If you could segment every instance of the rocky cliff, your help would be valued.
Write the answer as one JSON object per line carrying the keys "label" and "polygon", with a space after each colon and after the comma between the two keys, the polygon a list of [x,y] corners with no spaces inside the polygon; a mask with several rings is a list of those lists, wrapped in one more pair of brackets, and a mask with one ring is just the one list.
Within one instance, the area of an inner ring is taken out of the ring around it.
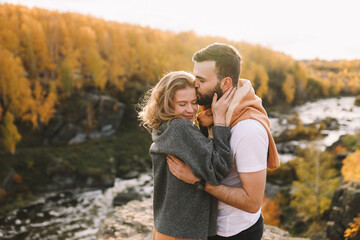
{"label": "rocky cliff", "polygon": [[87,94],[79,94],[69,97],[59,108],[55,115],[51,120],[49,124],[44,131],[45,138],[45,142],[55,145],[69,144],[82,143],[88,139],[99,138],[103,136],[108,136],[114,134],[119,125],[125,110],[125,106],[124,104],[109,96],[105,95]]}
{"label": "rocky cliff", "polygon": [[[131,240],[151,240],[152,238],[153,221],[152,208],[152,199],[148,199],[143,201],[134,200],[129,202],[125,205],[116,207],[110,216],[106,219],[103,222],[98,233],[97,239],[100,240]],[[285,240],[289,239],[294,240],[306,240],[303,238],[292,238],[288,232],[272,226],[265,225],[265,230],[262,240]]]}
{"label": "rocky cliff", "polygon": [[[340,187],[335,191],[330,208],[329,219],[327,226],[327,239],[332,240],[344,239],[344,231],[349,227],[349,223],[353,221],[353,218],[357,216],[358,213],[360,213],[360,181],[349,183]],[[358,234],[356,239],[360,239],[360,234]]]}

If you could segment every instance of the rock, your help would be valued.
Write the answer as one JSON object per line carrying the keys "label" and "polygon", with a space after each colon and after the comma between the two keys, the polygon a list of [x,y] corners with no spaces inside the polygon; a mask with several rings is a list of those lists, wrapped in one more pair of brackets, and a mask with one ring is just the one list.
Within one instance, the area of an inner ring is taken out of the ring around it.
{"label": "rock", "polygon": [[82,143],[88,139],[98,138],[114,134],[119,125],[125,109],[125,105],[119,102],[115,99],[109,96],[92,94],[87,93],[74,95],[65,100],[54,116],[50,121],[44,132],[45,138],[44,142],[54,145],[58,145]]}
{"label": "rock", "polygon": [[11,188],[13,184],[13,177],[15,173],[15,170],[12,168],[8,168],[10,169],[5,169],[7,170],[5,175],[3,179],[0,179],[1,181],[0,189],[1,188],[5,190],[11,189]]}
{"label": "rock", "polygon": [[285,231],[273,226],[267,225],[265,225],[264,229],[264,233],[262,239],[263,240],[311,240],[307,238],[292,238],[289,233],[290,232]]}
{"label": "rock", "polygon": [[130,202],[123,206],[116,207],[113,212],[113,216],[110,217],[104,220],[97,235],[97,239],[107,240],[108,239],[121,239],[142,240],[150,234],[152,233],[153,227],[153,220],[152,199],[147,199],[149,200],[141,201],[135,200]]}
{"label": "rock", "polygon": [[77,135],[79,131],[82,131],[78,127],[71,123],[69,123],[64,125],[63,126],[63,127],[59,129],[58,133],[55,135],[51,141],[52,144],[55,145],[59,145],[66,144],[73,138]]}
{"label": "rock", "polygon": [[327,130],[338,130],[340,125],[339,124],[338,120],[336,118],[328,117],[324,119],[320,122],[324,124]]}
{"label": "rock", "polygon": [[141,200],[142,196],[138,193],[134,191],[129,191],[131,192],[126,192],[117,194],[117,195],[113,200],[113,206],[119,206],[124,205],[129,202],[133,200]]}
{"label": "rock", "polygon": [[349,223],[353,221],[353,218],[357,216],[360,212],[360,182],[353,182],[348,184],[340,186],[334,193],[330,209],[329,216],[329,220],[327,224],[327,239],[332,240],[343,239],[345,229],[349,228]]}
{"label": "rock", "polygon": [[[153,220],[152,199],[147,199],[143,201],[134,200],[129,202],[125,205],[115,208],[111,216],[103,221],[97,234],[97,240],[108,240],[112,239],[121,240],[152,240]],[[265,225],[263,237],[262,240],[310,240],[303,238],[292,238],[288,232],[273,226]]]}
{"label": "rock", "polygon": [[326,148],[327,151],[335,151],[336,148],[340,146],[341,148],[345,148],[346,152],[353,152],[360,148],[360,132],[353,134],[348,134],[340,136],[340,138],[329,147]]}
{"label": "rock", "polygon": [[281,186],[267,182],[266,185],[265,192],[265,196],[270,199],[272,199],[276,194],[277,193],[281,190]]}
{"label": "rock", "polygon": [[55,190],[69,188],[74,186],[76,178],[75,171],[75,167],[73,166],[67,161],[57,157],[52,157],[54,158],[49,159],[49,162],[45,168],[45,173],[51,181],[46,185],[46,190],[49,191],[53,191]]}
{"label": "rock", "polygon": [[356,96],[356,98],[354,104],[354,105],[359,106],[360,106],[360,95]]}
{"label": "rock", "polygon": [[136,178],[140,176],[140,173],[138,171],[132,170],[130,171],[120,177],[122,177],[122,179],[131,179]]}
{"label": "rock", "polygon": [[94,168],[90,168],[85,171],[87,172],[79,172],[75,166],[69,160],[58,157],[52,156],[44,167],[45,174],[48,180],[46,184],[42,186],[41,191],[57,191],[72,188],[82,187],[87,188],[98,188],[111,187],[114,183],[115,175],[109,172],[106,172],[101,169]]}
{"label": "rock", "polygon": [[282,143],[276,143],[276,148],[277,146],[278,153],[283,154],[290,154],[294,155],[297,154],[297,146],[292,142],[284,142]]}

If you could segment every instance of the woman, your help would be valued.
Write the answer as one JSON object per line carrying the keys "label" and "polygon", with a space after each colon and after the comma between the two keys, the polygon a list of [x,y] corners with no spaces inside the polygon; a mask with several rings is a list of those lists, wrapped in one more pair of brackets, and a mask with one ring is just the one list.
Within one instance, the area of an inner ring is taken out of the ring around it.
{"label": "woman", "polygon": [[[182,71],[167,73],[145,96],[139,118],[143,126],[152,130],[152,137],[153,143],[150,148],[153,165],[154,185],[154,197],[153,201],[154,217],[154,230],[153,239],[157,240],[172,239],[205,239],[209,236],[216,234],[217,203],[215,199],[202,190],[203,181],[218,185],[232,168],[232,158],[229,144],[230,128],[225,126],[225,115],[232,96],[235,91],[231,89],[218,100],[215,93],[212,106],[214,118],[213,140],[206,138],[193,123],[198,109],[196,93],[194,86],[194,76]],[[189,165],[195,175],[202,180],[194,185],[185,183],[171,174],[166,161],[167,155],[172,155],[181,159]]]}

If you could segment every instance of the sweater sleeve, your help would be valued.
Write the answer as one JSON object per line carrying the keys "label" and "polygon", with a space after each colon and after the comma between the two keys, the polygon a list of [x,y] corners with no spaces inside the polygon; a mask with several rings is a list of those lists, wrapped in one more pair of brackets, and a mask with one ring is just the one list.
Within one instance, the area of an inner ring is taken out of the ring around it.
{"label": "sweater sleeve", "polygon": [[230,137],[230,127],[217,126],[213,127],[213,140],[207,138],[201,133],[197,127],[193,125],[190,121],[182,119],[175,119],[170,121],[169,125],[165,132],[157,139],[156,143],[158,152],[174,155],[189,165],[195,176],[201,178],[210,183],[217,185],[221,184],[222,180],[226,177],[232,168],[233,162],[229,141]]}

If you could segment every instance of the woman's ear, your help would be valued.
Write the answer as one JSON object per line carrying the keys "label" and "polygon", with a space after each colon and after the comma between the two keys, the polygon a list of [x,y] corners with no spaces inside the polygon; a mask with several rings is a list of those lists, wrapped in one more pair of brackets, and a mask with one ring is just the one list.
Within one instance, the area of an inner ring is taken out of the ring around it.
{"label": "woman's ear", "polygon": [[223,93],[225,93],[232,85],[232,79],[230,77],[226,77],[222,79],[221,82],[220,87]]}

